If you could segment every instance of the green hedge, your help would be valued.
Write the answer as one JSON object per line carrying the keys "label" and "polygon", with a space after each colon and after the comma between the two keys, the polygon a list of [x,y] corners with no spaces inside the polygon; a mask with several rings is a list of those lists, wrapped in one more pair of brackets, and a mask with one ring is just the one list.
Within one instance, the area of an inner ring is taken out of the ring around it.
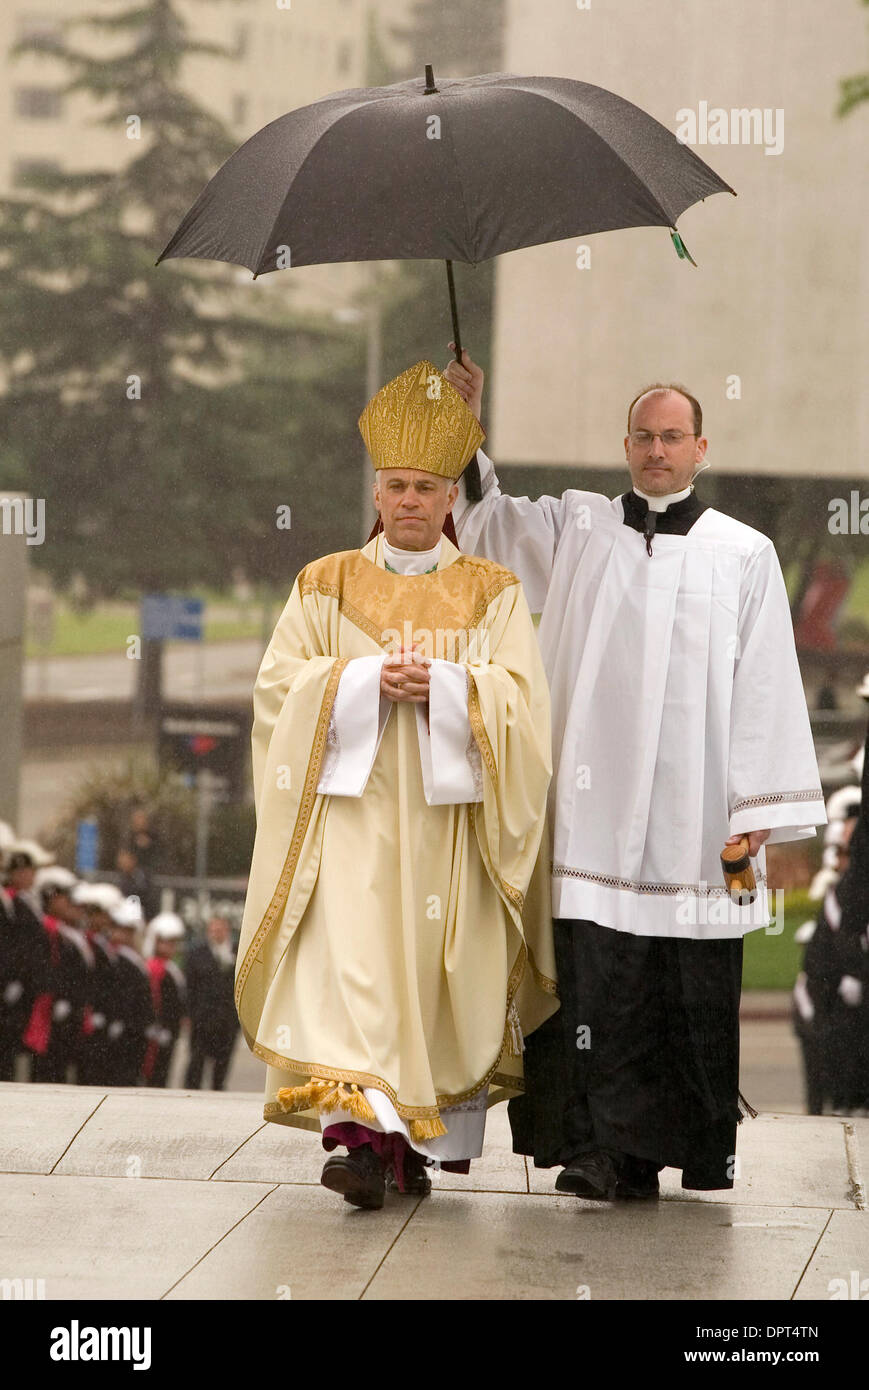
{"label": "green hedge", "polygon": [[761,928],[751,932],[745,937],[743,983],[743,989],[774,989],[791,990],[801,966],[803,947],[794,941],[794,933],[807,919],[816,917],[820,904],[809,899],[807,890],[792,891],[784,895],[784,925],[780,934],[773,934]]}

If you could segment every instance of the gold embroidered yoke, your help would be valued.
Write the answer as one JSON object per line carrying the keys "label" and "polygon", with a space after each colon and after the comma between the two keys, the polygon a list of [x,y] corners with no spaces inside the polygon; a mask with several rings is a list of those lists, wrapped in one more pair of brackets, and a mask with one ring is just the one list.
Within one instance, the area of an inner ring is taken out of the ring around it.
{"label": "gold embroidered yoke", "polygon": [[[385,571],[376,537],[364,549],[329,555],[301,571],[259,670],[254,696],[253,761],[257,831],[236,972],[236,1006],[248,1046],[268,1064],[265,1118],[319,1129],[318,1111],[339,1104],[366,1118],[362,1086],[383,1090],[418,1139],[444,1132],[438,1112],[488,1088],[488,1103],[522,1091],[521,1059],[511,1045],[517,1013],[523,1032],[530,1032],[557,1008],[545,842],[539,860],[551,763],[548,691],[530,613],[515,575],[491,561],[462,554],[443,536],[437,571],[409,577]],[[469,673],[469,725],[482,759],[482,802],[429,806],[425,799],[414,704],[393,702],[367,784],[359,798],[317,793],[332,705],[347,661],[409,645],[412,639],[429,655],[461,660]]]}

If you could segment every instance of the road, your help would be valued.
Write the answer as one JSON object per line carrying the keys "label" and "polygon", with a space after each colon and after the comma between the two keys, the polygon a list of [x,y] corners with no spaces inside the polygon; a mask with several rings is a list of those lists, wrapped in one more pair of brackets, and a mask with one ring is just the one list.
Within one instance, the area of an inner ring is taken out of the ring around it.
{"label": "road", "polygon": [[[248,638],[206,643],[170,643],[164,652],[164,694],[167,699],[196,699],[204,696],[210,701],[249,699],[263,652],[263,643],[258,639]],[[90,655],[28,658],[25,664],[23,684],[24,699],[60,699],[77,702],[99,699],[131,699],[136,685],[137,662],[115,652]]]}

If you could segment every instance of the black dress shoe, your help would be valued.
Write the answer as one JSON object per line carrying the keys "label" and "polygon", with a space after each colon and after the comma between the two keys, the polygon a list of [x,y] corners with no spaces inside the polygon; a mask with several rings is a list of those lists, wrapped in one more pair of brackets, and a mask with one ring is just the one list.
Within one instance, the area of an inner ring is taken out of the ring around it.
{"label": "black dress shoe", "polygon": [[363,1209],[377,1210],[384,1206],[385,1183],[383,1163],[368,1144],[353,1148],[347,1155],[335,1155],[329,1158],[324,1165],[321,1176],[321,1183],[330,1190],[343,1194],[345,1201]]}
{"label": "black dress shoe", "polygon": [[[431,1181],[426,1171],[426,1164],[421,1156],[414,1152],[407,1152],[404,1159],[404,1192],[399,1195],[430,1196],[432,1186]],[[400,1193],[394,1166],[389,1166],[386,1171],[386,1191]]]}
{"label": "black dress shoe", "polygon": [[615,1192],[616,1199],[634,1200],[653,1199],[659,1196],[660,1189],[657,1164],[651,1161],[625,1155],[619,1163],[618,1176]]}
{"label": "black dress shoe", "polygon": [[588,1199],[605,1201],[611,1199],[616,1186],[617,1176],[616,1169],[611,1158],[606,1153],[599,1152],[577,1157],[564,1167],[556,1180],[555,1187],[557,1191],[567,1193]]}

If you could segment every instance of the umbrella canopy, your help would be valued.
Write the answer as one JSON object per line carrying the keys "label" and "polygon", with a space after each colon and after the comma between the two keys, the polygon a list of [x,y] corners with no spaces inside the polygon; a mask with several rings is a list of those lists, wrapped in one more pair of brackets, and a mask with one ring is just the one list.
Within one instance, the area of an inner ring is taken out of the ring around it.
{"label": "umbrella canopy", "polygon": [[669,130],[632,103],[600,87],[567,79],[498,73],[434,83],[428,68],[426,77],[379,88],[341,91],[271,122],[239,148],[216,173],[179,226],[157,262],[172,257],[207,258],[244,265],[259,275],[287,266],[362,260],[435,258],[473,263],[526,246],[619,228],[655,224],[673,229],[680,213],[710,193],[733,190]]}

